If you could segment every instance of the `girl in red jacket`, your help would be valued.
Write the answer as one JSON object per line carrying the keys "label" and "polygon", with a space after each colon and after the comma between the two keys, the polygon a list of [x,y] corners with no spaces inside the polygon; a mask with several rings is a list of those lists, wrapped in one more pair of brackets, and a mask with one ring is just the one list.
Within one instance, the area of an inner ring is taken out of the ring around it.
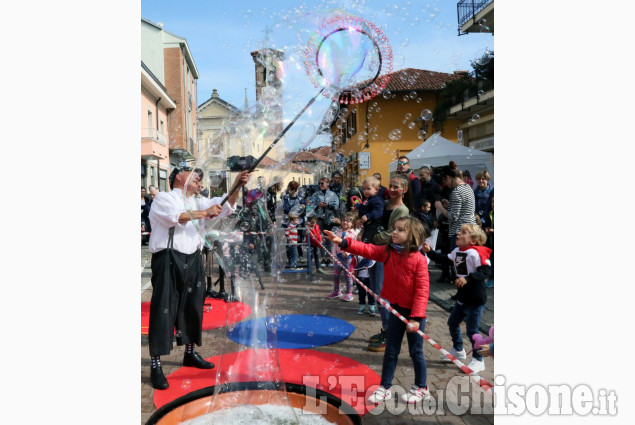
{"label": "girl in red jacket", "polygon": [[408,345],[415,372],[415,382],[410,391],[402,396],[402,400],[408,403],[416,403],[431,396],[426,384],[427,367],[423,353],[423,339],[417,332],[418,328],[424,331],[429,290],[429,278],[426,258],[419,252],[419,248],[425,241],[427,235],[420,221],[412,217],[402,217],[395,221],[392,236],[392,245],[384,246],[368,244],[348,238],[343,240],[331,232],[323,231],[329,240],[339,245],[341,249],[356,255],[384,263],[384,283],[380,296],[390,303],[391,307],[409,320],[408,326],[394,315],[390,315],[386,337],[386,348],[384,354],[380,386],[369,398],[369,402],[380,403],[393,397],[390,390],[396,367],[404,332],[407,332]]}

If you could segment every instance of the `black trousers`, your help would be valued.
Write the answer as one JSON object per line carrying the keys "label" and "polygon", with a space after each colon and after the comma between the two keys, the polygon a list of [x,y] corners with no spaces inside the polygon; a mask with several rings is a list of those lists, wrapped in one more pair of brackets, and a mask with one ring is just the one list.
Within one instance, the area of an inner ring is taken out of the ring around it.
{"label": "black trousers", "polygon": [[203,308],[206,290],[204,269],[200,250],[190,255],[166,249],[153,254],[151,259],[153,292],[151,300],[149,322],[149,349],[151,357],[169,354],[172,348],[175,328],[177,345],[194,343],[200,346],[202,342],[202,327]]}

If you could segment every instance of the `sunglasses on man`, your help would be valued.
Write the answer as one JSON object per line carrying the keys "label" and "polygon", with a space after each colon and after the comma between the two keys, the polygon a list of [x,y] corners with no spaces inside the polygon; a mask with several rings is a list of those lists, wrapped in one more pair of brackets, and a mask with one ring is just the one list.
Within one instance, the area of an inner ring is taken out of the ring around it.
{"label": "sunglasses on man", "polygon": [[398,161],[397,164],[400,165],[407,165],[410,164],[406,161],[407,162],[402,161]]}

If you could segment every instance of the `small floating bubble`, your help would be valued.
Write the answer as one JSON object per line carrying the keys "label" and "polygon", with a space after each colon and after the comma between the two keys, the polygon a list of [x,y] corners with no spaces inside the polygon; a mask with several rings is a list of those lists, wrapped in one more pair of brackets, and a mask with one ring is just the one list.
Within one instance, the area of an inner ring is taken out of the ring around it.
{"label": "small floating bubble", "polygon": [[423,120],[428,121],[432,119],[432,112],[428,109],[424,109],[421,113],[420,115]]}
{"label": "small floating bubble", "polygon": [[390,132],[388,137],[392,140],[400,140],[402,136],[401,130],[399,129],[395,129]]}

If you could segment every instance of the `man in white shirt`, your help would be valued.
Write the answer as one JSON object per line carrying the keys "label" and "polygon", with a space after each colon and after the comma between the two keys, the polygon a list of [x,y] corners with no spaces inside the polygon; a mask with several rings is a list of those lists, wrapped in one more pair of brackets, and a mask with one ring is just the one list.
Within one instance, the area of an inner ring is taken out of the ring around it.
{"label": "man in white shirt", "polygon": [[[198,205],[193,196],[200,181],[200,174],[192,173],[190,167],[174,168],[170,176],[170,184],[171,192],[160,192],[155,196],[149,217],[153,229],[149,243],[149,250],[152,254],[152,280],[153,292],[151,302],[149,322],[149,350],[152,361],[151,376],[152,385],[156,389],[165,389],[169,386],[160,366],[160,356],[171,352],[175,327],[177,345],[186,345],[183,365],[207,369],[214,368],[213,364],[204,360],[194,349],[194,344],[200,346],[202,342],[202,333],[201,328],[206,287],[201,252],[205,242],[191,220],[204,220],[223,217],[232,214],[240,191],[235,191],[224,205],[220,206],[221,198],[199,198]],[[245,185],[251,174],[243,171],[237,177],[233,185]]]}

